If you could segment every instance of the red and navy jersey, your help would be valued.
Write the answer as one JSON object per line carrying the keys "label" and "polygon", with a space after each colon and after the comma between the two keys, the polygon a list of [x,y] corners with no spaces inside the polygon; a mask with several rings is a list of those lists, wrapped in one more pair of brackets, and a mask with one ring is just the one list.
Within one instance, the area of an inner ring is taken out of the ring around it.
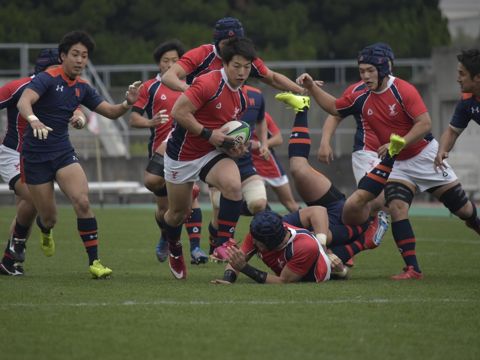
{"label": "red and navy jersey", "polygon": [[[262,92],[258,89],[244,84],[243,91],[247,93],[248,101],[247,109],[242,116],[241,120],[249,124],[251,133],[254,134],[256,125],[264,121],[265,115],[265,101]],[[242,178],[244,173],[250,176],[256,172],[254,168],[251,152],[247,152],[243,157],[236,159]]]}
{"label": "red and navy jersey", "polygon": [[69,79],[64,72],[62,67],[57,67],[40,73],[32,79],[27,88],[33,90],[40,96],[37,102],[33,106],[33,111],[43,124],[53,129],[45,140],[39,140],[33,136],[32,127],[28,127],[24,137],[24,144],[22,154],[31,153],[43,153],[74,150],[69,139],[68,130],[69,120],[72,116],[74,111],[82,104],[93,111],[103,100],[96,90],[92,87],[84,80],[79,77],[73,80]]}
{"label": "red and navy jersey", "polygon": [[[413,126],[413,119],[427,112],[427,109],[421,97],[414,86],[403,80],[391,76],[388,81],[388,88],[381,92],[376,92],[365,89],[357,91],[351,94],[347,94],[336,100],[336,108],[342,117],[358,114],[362,117],[362,121],[369,126],[378,138],[381,144],[389,143],[390,134],[394,133],[403,136],[408,133]],[[422,139],[417,142],[406,147],[397,157],[398,160],[404,160],[413,157],[422,151],[434,137],[429,133]]]}
{"label": "red and navy jersey", "polygon": [[[286,174],[275,154],[274,149],[270,149],[270,155],[268,160],[266,160],[262,157],[261,157],[258,149],[256,149],[251,151],[253,162],[258,174],[263,177],[268,178],[277,178]],[[270,138],[276,134],[280,133],[280,130],[271,116],[268,112],[265,112],[265,121],[267,122],[268,136],[266,137]],[[253,139],[258,140],[255,134],[253,134]]]}
{"label": "red and navy jersey", "polygon": [[291,235],[286,246],[279,250],[271,250],[261,251],[254,245],[251,233],[248,233],[241,246],[243,253],[247,255],[256,253],[267,266],[278,276],[285,267],[302,277],[301,281],[323,281],[325,276],[319,274],[325,274],[327,270],[325,261],[321,254],[320,248],[321,246],[312,233],[304,229],[298,228],[286,223],[284,223]]}
{"label": "red and navy jersey", "polygon": [[456,128],[465,129],[471,119],[480,125],[480,98],[476,97],[470,93],[464,93],[461,100],[457,104],[454,113],[450,122],[450,125]]}
{"label": "red and navy jersey", "polygon": [[160,75],[157,75],[156,77],[145,82],[140,90],[139,97],[134,106],[135,111],[136,111],[142,115],[145,111],[147,117],[150,119],[161,110],[167,110],[170,119],[165,123],[149,129],[151,133],[148,145],[148,154],[150,158],[161,143],[165,140],[172,129],[173,124],[173,120],[171,116],[171,111],[175,102],[182,93],[177,91],[172,90],[166,86],[162,84]]}
{"label": "red and navy jersey", "polygon": [[[374,151],[376,152],[381,145],[382,145],[375,134],[371,129],[367,123],[363,121],[361,114],[354,114],[354,118],[356,122],[356,130],[354,138],[353,151],[364,150]],[[367,87],[363,81],[360,81],[356,83],[349,86],[344,92],[341,96],[346,96],[355,92],[365,89]]]}
{"label": "red and navy jersey", "polygon": [[[188,51],[176,62],[183,68],[186,73],[186,82],[188,85],[192,84],[194,79],[199,76],[214,70],[220,70],[223,66],[222,60],[216,49],[215,45],[211,44],[205,44]],[[268,69],[261,58],[255,58],[252,64],[252,68],[250,74],[251,77],[262,78],[266,76]]]}
{"label": "red and navy jersey", "polygon": [[[208,129],[218,129],[226,123],[233,120],[238,120],[246,109],[248,98],[241,88],[235,89],[228,84],[227,77],[223,69],[222,70],[214,71],[199,77],[194,82],[183,94],[192,102],[196,109],[194,116],[196,120]],[[166,152],[171,159],[181,161],[188,161],[197,159],[214,150],[216,148],[206,140],[198,135],[191,134],[177,123],[168,141]]]}
{"label": "red and navy jersey", "polygon": [[17,106],[18,101],[23,91],[33,78],[33,76],[29,77],[26,77],[9,82],[0,88],[0,109],[7,108],[7,130],[3,141],[3,145],[19,152],[21,152],[23,141],[23,135],[28,124],[26,120],[19,113]]}

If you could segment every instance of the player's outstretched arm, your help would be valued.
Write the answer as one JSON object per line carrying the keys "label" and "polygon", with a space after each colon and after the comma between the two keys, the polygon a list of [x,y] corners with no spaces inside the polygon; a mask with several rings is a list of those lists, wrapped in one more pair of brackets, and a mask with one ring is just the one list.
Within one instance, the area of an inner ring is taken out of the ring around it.
{"label": "player's outstretched arm", "polygon": [[137,100],[139,95],[139,91],[142,85],[142,81],[137,81],[130,85],[129,85],[128,89],[125,94],[125,99],[122,103],[118,104],[111,104],[106,101],[102,101],[94,110],[96,112],[108,118],[112,119],[116,119],[124,114],[131,109],[133,105]]}
{"label": "player's outstretched arm", "polygon": [[440,139],[438,151],[434,162],[435,168],[439,168],[443,170],[446,166],[443,160],[448,158],[449,153],[455,144],[457,139],[460,134],[455,128],[449,126],[442,135]]}
{"label": "player's outstretched arm", "polygon": [[320,86],[321,82],[315,81],[313,79],[308,73],[304,73],[298,77],[296,81],[299,85],[304,87],[320,106],[324,110],[330,114],[336,116],[341,116],[336,109],[335,102],[336,98],[322,89]]}

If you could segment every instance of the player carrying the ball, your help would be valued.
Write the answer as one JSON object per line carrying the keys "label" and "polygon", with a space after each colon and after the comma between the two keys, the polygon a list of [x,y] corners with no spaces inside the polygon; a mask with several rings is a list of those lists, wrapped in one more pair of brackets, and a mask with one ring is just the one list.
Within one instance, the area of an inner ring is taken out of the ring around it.
{"label": "player carrying the ball", "polygon": [[208,184],[216,187],[221,192],[218,225],[217,241],[223,243],[233,238],[236,224],[240,214],[242,199],[240,174],[237,165],[231,157],[241,156],[246,150],[245,145],[231,146],[234,139],[224,134],[220,127],[230,121],[239,119],[247,105],[247,98],[241,87],[248,78],[256,54],[253,43],[248,38],[232,38],[226,43],[222,53],[223,68],[198,77],[190,87],[179,97],[172,110],[172,114],[177,123],[167,145],[165,156],[165,177],[167,184],[168,210],[164,215],[166,236],[169,243],[169,263],[172,274],[178,279],[185,279],[187,270],[184,262],[180,237],[183,223],[191,205],[191,190],[194,182],[200,179]]}

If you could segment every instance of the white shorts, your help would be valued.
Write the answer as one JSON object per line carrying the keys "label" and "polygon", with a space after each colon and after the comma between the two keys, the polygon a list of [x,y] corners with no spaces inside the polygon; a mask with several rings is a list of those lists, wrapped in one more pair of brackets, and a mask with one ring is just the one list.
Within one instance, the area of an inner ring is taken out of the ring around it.
{"label": "white shorts", "polygon": [[0,144],[0,175],[5,183],[9,184],[12,179],[20,174],[20,153],[10,148]]}
{"label": "white shorts", "polygon": [[280,187],[284,185],[289,183],[289,181],[287,175],[284,175],[279,177],[273,178],[262,177],[263,180],[268,184],[273,187]]}
{"label": "white shorts", "polygon": [[436,156],[438,148],[438,142],[434,139],[417,155],[409,159],[395,161],[393,169],[389,177],[389,180],[403,180],[413,184],[422,192],[431,188],[451,183],[457,180],[456,174],[446,161],[444,161],[448,168],[444,171],[436,170],[434,167],[434,160]]}
{"label": "white shorts", "polygon": [[164,175],[165,180],[171,183],[177,184],[181,184],[200,180],[199,174],[204,166],[208,164],[211,160],[218,156],[224,154],[218,150],[213,150],[202,157],[194,160],[186,161],[180,161],[174,160],[168,157],[167,153],[164,154]]}
{"label": "white shorts", "polygon": [[359,150],[352,153],[352,167],[354,175],[357,185],[361,179],[377,165],[380,161],[376,152],[368,150]]}

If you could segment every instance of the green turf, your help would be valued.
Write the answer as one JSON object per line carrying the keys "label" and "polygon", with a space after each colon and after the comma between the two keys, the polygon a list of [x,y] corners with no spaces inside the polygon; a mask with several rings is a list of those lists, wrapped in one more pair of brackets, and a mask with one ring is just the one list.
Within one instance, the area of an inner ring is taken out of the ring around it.
{"label": "green turf", "polygon": [[[58,252],[51,258],[45,258],[41,253],[38,242],[38,229],[34,230],[27,252],[26,275],[22,278],[0,277],[0,359],[374,359],[480,359],[480,314],[480,239],[457,220],[450,217],[414,217],[413,222],[418,240],[417,251],[425,276],[424,281],[392,282],[388,276],[401,271],[402,263],[389,232],[381,248],[359,255],[349,281],[330,281],[324,284],[260,285],[241,275],[237,283],[231,286],[217,286],[209,284],[210,280],[223,274],[223,265],[211,263],[200,266],[189,266],[188,281],[173,280],[166,264],[159,264],[154,255],[154,247],[158,236],[151,209],[96,209],[100,232],[100,253],[102,261],[114,270],[114,276],[109,280],[99,281],[91,280],[87,271],[87,259],[76,231],[76,219],[68,207],[59,210],[59,220],[54,232]],[[5,239],[14,210],[10,207],[0,207],[0,235]],[[244,235],[247,221],[242,219],[238,233]]]}

